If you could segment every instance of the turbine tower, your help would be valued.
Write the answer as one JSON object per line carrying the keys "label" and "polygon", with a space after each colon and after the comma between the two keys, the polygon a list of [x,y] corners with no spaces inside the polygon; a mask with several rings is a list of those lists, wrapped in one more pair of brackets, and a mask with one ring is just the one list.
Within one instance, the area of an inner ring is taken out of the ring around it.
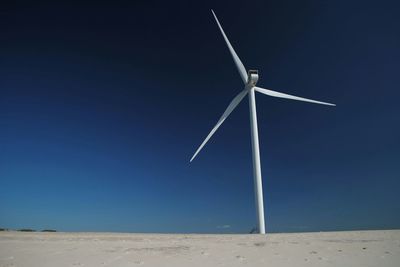
{"label": "turbine tower", "polygon": [[335,106],[335,104],[328,103],[309,99],[295,96],[255,86],[258,80],[258,70],[250,70],[247,72],[243,64],[233,48],[226,35],[213,10],[211,10],[213,15],[231,54],[234,62],[244,83],[244,90],[239,93],[231,102],[226,109],[217,123],[196,151],[190,160],[191,163],[193,160],[204,146],[225,120],[247,94],[249,98],[250,120],[251,135],[252,151],[253,167],[254,183],[256,202],[257,219],[258,225],[258,232],[265,235],[265,227],[262,183],[259,145],[256,106],[255,91],[269,96],[294,100],[302,101],[324,105]]}

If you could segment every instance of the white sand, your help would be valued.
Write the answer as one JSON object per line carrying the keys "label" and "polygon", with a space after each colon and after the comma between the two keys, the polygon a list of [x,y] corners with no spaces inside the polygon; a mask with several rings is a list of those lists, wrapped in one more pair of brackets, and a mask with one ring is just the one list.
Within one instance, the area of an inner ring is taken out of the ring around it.
{"label": "white sand", "polygon": [[184,235],[148,234],[81,233],[38,233],[0,232],[0,266],[60,267],[65,266],[176,266],[257,266],[376,266],[383,267],[387,266],[400,267],[400,229],[390,231],[359,231],[337,232],[280,234],[254,235]]}

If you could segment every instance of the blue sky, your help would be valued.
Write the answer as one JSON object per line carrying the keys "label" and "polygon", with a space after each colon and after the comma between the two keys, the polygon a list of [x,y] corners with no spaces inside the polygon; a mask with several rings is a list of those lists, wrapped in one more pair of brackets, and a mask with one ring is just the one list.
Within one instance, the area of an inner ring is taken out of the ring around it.
{"label": "blue sky", "polygon": [[335,108],[270,98],[257,94],[257,101],[267,232],[400,228],[400,205],[398,200],[400,135],[398,75],[400,52],[398,5],[394,2],[342,1],[329,2],[313,1],[255,1],[251,20],[242,5],[170,3],[166,6],[152,3],[123,3],[74,6],[70,4],[13,4],[1,8],[0,30],[0,228],[56,229],[62,231],[85,231],[247,233],[256,225],[247,99],[240,104],[191,164],[188,160],[216,122],[230,101],[241,89],[242,83],[209,9],[214,9],[239,56],[247,68],[257,68],[260,73],[259,86],[337,104]]}

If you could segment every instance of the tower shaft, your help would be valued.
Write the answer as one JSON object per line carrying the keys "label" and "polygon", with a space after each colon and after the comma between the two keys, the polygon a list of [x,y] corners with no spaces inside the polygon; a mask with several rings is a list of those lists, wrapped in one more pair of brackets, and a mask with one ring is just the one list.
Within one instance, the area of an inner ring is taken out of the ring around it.
{"label": "tower shaft", "polygon": [[249,89],[249,98],[250,120],[251,135],[252,151],[253,167],[254,183],[255,193],[256,207],[258,226],[258,230],[260,234],[265,234],[264,208],[263,201],[263,192],[262,183],[261,168],[259,146],[258,130],[256,109],[255,92],[254,88]]}

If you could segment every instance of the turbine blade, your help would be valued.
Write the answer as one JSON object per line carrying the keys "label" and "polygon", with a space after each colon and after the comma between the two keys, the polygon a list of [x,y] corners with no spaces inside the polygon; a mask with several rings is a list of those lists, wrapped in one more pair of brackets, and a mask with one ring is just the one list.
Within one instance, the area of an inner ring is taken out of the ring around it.
{"label": "turbine blade", "polygon": [[268,89],[266,89],[258,87],[254,87],[256,91],[264,94],[267,95],[275,97],[284,98],[294,100],[302,101],[319,104],[332,106],[336,106],[336,104],[326,103],[328,102],[323,102],[305,98],[300,97],[287,94],[278,92]]}
{"label": "turbine blade", "polygon": [[248,80],[247,73],[247,72],[243,64],[233,48],[224,31],[218,19],[213,10],[211,10],[215,19],[222,34],[228,47],[233,59],[235,64],[244,83],[245,85],[247,82],[247,78]]}
{"label": "turbine blade", "polygon": [[196,151],[190,160],[191,163],[193,160],[204,146],[207,142],[217,130],[225,120],[240,102],[244,97],[247,93],[248,91],[249,90],[245,89],[236,96],[230,103],[221,117],[217,123],[202,143]]}

